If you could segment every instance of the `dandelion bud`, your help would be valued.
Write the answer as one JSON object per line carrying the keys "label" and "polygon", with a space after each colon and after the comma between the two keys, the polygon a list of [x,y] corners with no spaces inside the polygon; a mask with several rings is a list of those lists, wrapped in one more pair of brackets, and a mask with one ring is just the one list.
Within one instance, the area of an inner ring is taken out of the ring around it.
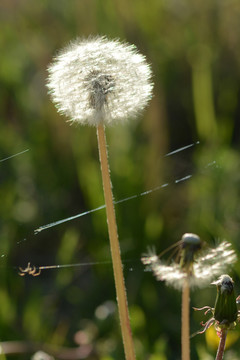
{"label": "dandelion bud", "polygon": [[59,112],[69,116],[72,122],[97,126],[100,123],[108,124],[116,121],[135,117],[146,105],[150,99],[152,94],[153,85],[151,81],[151,71],[149,66],[146,61],[144,56],[139,53],[133,45],[125,44],[117,40],[108,40],[104,37],[96,37],[83,40],[78,40],[72,43],[60,52],[48,69],[49,73],[48,81],[47,85],[53,101],[56,105]]}
{"label": "dandelion bud", "polygon": [[214,312],[214,318],[218,321],[220,326],[223,325],[229,326],[237,320],[238,313],[234,288],[234,283],[232,279],[229,275],[222,275],[218,280],[212,283],[217,286],[217,294]]}

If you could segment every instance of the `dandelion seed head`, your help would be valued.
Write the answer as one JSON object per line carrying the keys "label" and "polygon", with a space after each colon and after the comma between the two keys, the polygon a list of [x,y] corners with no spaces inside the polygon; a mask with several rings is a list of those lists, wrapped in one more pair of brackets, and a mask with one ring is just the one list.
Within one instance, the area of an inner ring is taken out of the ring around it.
{"label": "dandelion seed head", "polygon": [[209,248],[198,252],[192,264],[191,273],[186,269],[181,266],[181,264],[174,261],[170,264],[167,264],[151,252],[149,255],[145,255],[142,259],[143,263],[148,265],[157,279],[161,281],[165,281],[167,285],[171,286],[179,290],[181,290],[187,280],[191,288],[197,287],[201,288],[209,284],[214,279],[225,271],[236,262],[237,258],[236,254],[232,248],[231,250],[231,244],[225,241],[219,244],[220,245],[213,249]]}
{"label": "dandelion seed head", "polygon": [[72,122],[77,122],[83,124],[96,125],[101,121],[107,124],[136,117],[139,113],[148,103],[152,95],[153,84],[151,80],[152,75],[150,67],[147,63],[145,57],[138,52],[135,46],[123,43],[117,40],[108,40],[104,37],[96,37],[83,40],[79,39],[72,43],[60,52],[48,69],[49,73],[47,85],[52,99],[57,107],[59,112],[68,116]]}

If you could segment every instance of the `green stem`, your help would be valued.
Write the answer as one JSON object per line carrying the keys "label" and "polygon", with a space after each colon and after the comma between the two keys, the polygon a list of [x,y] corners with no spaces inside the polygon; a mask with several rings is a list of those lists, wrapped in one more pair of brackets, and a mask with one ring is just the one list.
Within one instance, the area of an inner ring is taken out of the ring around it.
{"label": "green stem", "polygon": [[190,291],[189,284],[187,280],[186,281],[182,290],[182,328],[181,333],[182,353],[182,360],[190,360],[190,344],[189,325],[189,303],[190,295],[189,297]]}
{"label": "green stem", "polygon": [[227,331],[222,329],[221,331],[221,335],[218,348],[216,356],[216,359],[214,360],[222,360],[224,355],[225,346],[227,334]]}
{"label": "green stem", "polygon": [[124,280],[123,273],[120,251],[116,221],[114,206],[113,201],[112,189],[109,170],[105,132],[103,124],[99,124],[97,128],[98,143],[103,185],[106,207],[108,228],[114,275],[115,283],[118,305],[120,322],[126,360],[135,360],[135,354],[133,341],[129,317],[127,299]]}

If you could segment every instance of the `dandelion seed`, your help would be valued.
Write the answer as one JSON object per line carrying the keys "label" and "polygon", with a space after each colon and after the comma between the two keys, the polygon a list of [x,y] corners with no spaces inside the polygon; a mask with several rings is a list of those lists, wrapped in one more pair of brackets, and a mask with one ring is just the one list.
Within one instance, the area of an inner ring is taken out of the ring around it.
{"label": "dandelion seed", "polygon": [[59,112],[65,114],[74,122],[91,125],[97,125],[102,121],[106,124],[135,117],[146,106],[152,95],[153,85],[151,81],[151,70],[144,56],[139,53],[134,45],[125,44],[117,40],[108,40],[104,37],[96,37],[83,40],[80,39],[72,43],[64,49],[60,53],[49,67],[48,87],[53,101],[56,105]]}

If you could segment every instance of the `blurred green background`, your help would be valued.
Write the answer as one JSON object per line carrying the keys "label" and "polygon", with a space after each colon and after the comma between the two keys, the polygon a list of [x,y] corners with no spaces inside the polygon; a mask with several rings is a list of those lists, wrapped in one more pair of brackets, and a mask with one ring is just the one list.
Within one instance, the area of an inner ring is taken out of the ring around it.
{"label": "blurred green background", "polygon": [[[220,239],[230,240],[239,253],[240,221],[240,145],[240,3],[236,0],[130,0],[0,0],[0,160],[27,149],[22,155],[0,162],[0,340],[4,342],[20,341],[17,345],[30,351],[22,355],[0,355],[0,359],[30,359],[36,349],[47,344],[46,352],[58,352],[56,359],[122,360],[124,356],[119,328],[111,263],[100,263],[110,260],[110,256],[105,211],[101,210],[34,235],[34,229],[45,224],[98,207],[104,203],[102,190],[95,128],[69,126],[64,117],[59,115],[50,100],[46,88],[47,67],[58,50],[75,38],[98,34],[134,43],[152,65],[155,86],[153,98],[147,110],[135,121],[107,129],[107,136],[114,195],[116,200],[144,192],[166,183],[167,187],[116,205],[116,212],[132,327],[138,360],[180,360],[180,318],[181,294],[156,281],[151,273],[145,271],[140,259],[149,245],[159,252],[180,239],[184,232],[194,232],[212,246]],[[203,334],[191,339],[192,359],[210,360],[214,358],[215,348],[208,345]],[[38,277],[18,276],[18,266],[26,267],[28,262],[35,266],[84,264],[80,266],[45,270]],[[215,289],[210,288],[192,291],[191,306],[214,305]],[[191,312],[191,333],[197,331],[203,318]],[[226,358],[240,358],[239,343],[235,342]],[[171,156],[163,156],[168,152],[199,141],[193,147]],[[232,273],[239,293],[240,267],[238,263]],[[79,347],[79,354],[74,357],[65,354],[66,349]],[[181,182],[176,181],[190,174],[192,178]],[[8,343],[11,353],[14,344]]]}

